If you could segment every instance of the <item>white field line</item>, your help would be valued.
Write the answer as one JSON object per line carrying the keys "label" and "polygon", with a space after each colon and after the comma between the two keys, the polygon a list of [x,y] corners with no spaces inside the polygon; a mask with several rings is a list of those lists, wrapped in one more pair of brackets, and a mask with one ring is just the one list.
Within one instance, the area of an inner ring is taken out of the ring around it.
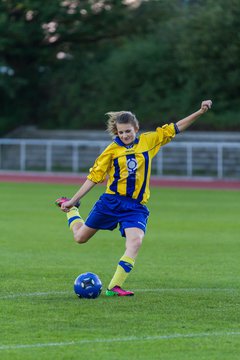
{"label": "white field line", "polygon": [[[146,292],[173,293],[184,292],[188,293],[193,292],[199,293],[197,292],[224,292],[228,293],[232,292],[236,292],[240,291],[240,289],[234,288],[158,288],[148,289],[144,288],[146,289],[134,289],[134,291],[139,292]],[[21,293],[15,293],[3,295],[0,295],[0,300],[12,299],[16,298],[25,297],[42,297],[58,295],[66,295],[74,293],[70,291],[45,291],[47,292],[43,292]]]}
{"label": "white field line", "polygon": [[70,292],[68,291],[50,291],[48,292],[41,292],[23,293],[15,293],[3,295],[0,296],[0,300],[11,299],[22,297],[42,297],[56,295],[63,295],[70,294]]}
{"label": "white field line", "polygon": [[227,331],[225,332],[211,332],[201,333],[179,334],[180,333],[166,335],[146,336],[135,336],[115,338],[102,339],[98,338],[94,339],[85,339],[77,341],[61,342],[38,343],[32,344],[20,344],[4,345],[0,345],[0,351],[7,350],[29,349],[36,348],[56,347],[73,346],[77,346],[86,344],[111,343],[117,343],[139,341],[159,341],[163,340],[186,339],[202,338],[217,337],[223,337],[240,336],[240,331]]}
{"label": "white field line", "polygon": [[231,292],[240,291],[240,289],[234,288],[158,288],[150,289],[144,288],[146,289],[136,289],[133,291],[140,292]]}

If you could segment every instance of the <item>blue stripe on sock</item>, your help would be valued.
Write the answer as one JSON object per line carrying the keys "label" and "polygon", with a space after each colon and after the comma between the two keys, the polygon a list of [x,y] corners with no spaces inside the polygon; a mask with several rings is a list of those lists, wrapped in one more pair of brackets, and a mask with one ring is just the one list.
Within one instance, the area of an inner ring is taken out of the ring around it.
{"label": "blue stripe on sock", "polygon": [[129,273],[132,269],[133,267],[133,265],[129,263],[124,261],[120,261],[119,264],[125,271],[125,272]]}
{"label": "blue stripe on sock", "polygon": [[75,217],[70,217],[72,218],[68,219],[68,225],[70,226],[73,221],[77,219],[81,219],[81,217],[79,216],[73,216]]}

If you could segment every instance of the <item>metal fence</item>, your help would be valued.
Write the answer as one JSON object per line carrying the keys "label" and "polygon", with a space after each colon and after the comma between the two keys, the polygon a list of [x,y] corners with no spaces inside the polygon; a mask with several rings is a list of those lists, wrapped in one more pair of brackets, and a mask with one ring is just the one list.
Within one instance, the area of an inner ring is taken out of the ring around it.
{"label": "metal fence", "polygon": [[[80,172],[85,172],[91,167],[95,159],[109,143],[108,141],[86,140],[64,140],[8,139],[0,139],[0,170],[39,171],[51,172],[55,171]],[[225,142],[216,143],[214,142],[176,142],[172,141],[161,149],[153,161],[152,168],[154,174],[162,176],[168,175],[193,177],[197,176],[210,177],[221,179],[226,178],[240,179],[240,144],[236,142],[229,143]]]}

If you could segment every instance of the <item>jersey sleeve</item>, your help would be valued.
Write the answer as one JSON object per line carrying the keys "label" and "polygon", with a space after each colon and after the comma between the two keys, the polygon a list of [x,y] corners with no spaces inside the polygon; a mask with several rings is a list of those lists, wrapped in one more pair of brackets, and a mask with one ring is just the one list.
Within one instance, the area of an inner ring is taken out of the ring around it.
{"label": "jersey sleeve", "polygon": [[171,124],[167,124],[157,128],[156,131],[151,132],[147,133],[144,134],[148,145],[148,148],[151,153],[152,157],[154,157],[158,152],[161,146],[163,146],[172,140],[179,131],[176,125],[172,123]]}
{"label": "jersey sleeve", "polygon": [[162,146],[166,144],[172,140],[179,131],[179,130],[176,124],[171,123],[170,125],[166,124],[161,127],[158,127],[156,130],[157,133],[159,138],[160,146]]}
{"label": "jersey sleeve", "polygon": [[112,154],[110,146],[108,146],[100,155],[95,161],[95,162],[92,168],[90,168],[89,173],[90,174],[86,177],[90,180],[96,183],[100,183],[104,181],[107,175],[112,162]]}

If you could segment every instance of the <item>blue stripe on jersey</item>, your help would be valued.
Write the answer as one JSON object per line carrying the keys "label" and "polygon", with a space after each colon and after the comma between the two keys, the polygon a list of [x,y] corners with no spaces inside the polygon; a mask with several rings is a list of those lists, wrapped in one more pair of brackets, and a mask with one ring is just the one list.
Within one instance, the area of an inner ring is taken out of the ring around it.
{"label": "blue stripe on jersey", "polygon": [[136,177],[137,163],[135,159],[135,155],[133,154],[128,154],[130,155],[126,155],[127,161],[127,166],[128,172],[127,183],[126,196],[131,197],[132,197],[133,194],[135,190]]}
{"label": "blue stripe on jersey", "polygon": [[144,176],[144,180],[140,191],[137,199],[140,203],[143,200],[143,196],[145,192],[147,180],[148,173],[149,167],[149,155],[147,151],[145,152],[142,153],[142,154],[144,157],[145,161]]}
{"label": "blue stripe on jersey", "polygon": [[114,159],[113,165],[114,165],[115,170],[114,175],[114,179],[112,183],[109,188],[110,188],[110,190],[116,193],[117,194],[118,194],[117,187],[118,180],[120,179],[120,169],[118,161],[118,159]]}

